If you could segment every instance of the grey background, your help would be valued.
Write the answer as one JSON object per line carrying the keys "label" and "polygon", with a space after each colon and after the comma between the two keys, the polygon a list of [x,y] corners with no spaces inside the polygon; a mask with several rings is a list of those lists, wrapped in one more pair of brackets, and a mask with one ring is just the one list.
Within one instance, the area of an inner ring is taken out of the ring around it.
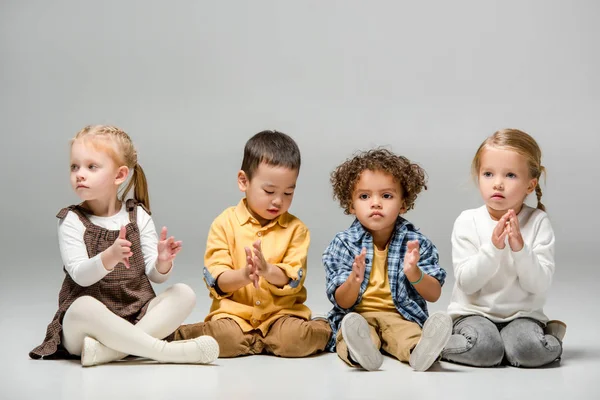
{"label": "grey background", "polygon": [[[597,366],[598,348],[588,318],[599,314],[591,305],[596,302],[598,216],[596,209],[600,171],[594,158],[600,148],[598,129],[600,104],[599,3],[592,1],[371,1],[238,2],[176,1],[0,1],[0,116],[3,143],[0,152],[0,207],[4,229],[0,230],[3,264],[0,270],[1,328],[4,342],[12,342],[9,360],[2,381],[26,398],[27,376],[45,377],[49,363],[28,361],[26,354],[40,341],[55,309],[62,276],[54,216],[60,208],[78,201],[68,182],[68,140],[86,124],[117,124],[132,136],[148,178],[154,220],[184,242],[171,282],[187,282],[198,293],[198,306],[188,321],[200,320],[207,313],[210,299],[200,275],[207,231],[212,220],[226,207],[237,204],[241,196],[235,181],[246,139],[262,129],[278,129],[296,138],[302,152],[303,164],[291,212],[301,218],[312,231],[308,278],[309,305],[317,315],[328,312],[320,255],[335,233],[352,223],[332,199],[328,180],[330,171],[357,150],[383,145],[419,163],[429,174],[429,189],[417,198],[416,209],[405,215],[436,243],[448,275],[442,298],[430,309],[446,309],[453,284],[450,239],[453,221],[462,210],[483,204],[469,173],[471,158],[483,139],[498,129],[511,126],[529,132],[539,141],[548,175],[543,197],[555,230],[557,271],[546,309],[551,318],[561,318],[569,324],[568,336],[583,348],[570,354],[580,368],[589,355]],[[89,381],[89,373],[70,363],[61,374],[82,385],[47,394],[58,397],[99,396],[106,387]],[[562,379],[539,374],[538,378],[551,383],[550,395],[576,383],[583,397],[591,383],[577,368],[565,378],[569,358],[565,356],[562,368],[534,373],[557,373]],[[333,355],[324,359],[260,361],[275,373],[285,361],[287,368],[335,368],[341,382],[348,371]],[[491,385],[499,372],[465,369]],[[232,371],[246,363],[248,359],[224,361]],[[390,369],[406,374],[407,367],[388,359]],[[224,390],[216,383],[205,392],[210,396]],[[396,380],[376,375],[385,387]],[[362,393],[349,385],[346,398]],[[316,385],[317,395],[336,396]],[[228,373],[211,371],[213,380]],[[155,387],[148,395],[161,397]],[[530,389],[542,394],[544,386]]]}

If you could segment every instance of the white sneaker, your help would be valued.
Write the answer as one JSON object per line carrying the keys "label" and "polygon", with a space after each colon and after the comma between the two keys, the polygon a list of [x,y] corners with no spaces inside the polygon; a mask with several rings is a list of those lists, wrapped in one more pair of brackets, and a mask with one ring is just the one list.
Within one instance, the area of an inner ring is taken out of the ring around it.
{"label": "white sneaker", "polygon": [[120,360],[127,356],[127,354],[122,353],[107,347],[93,338],[86,336],[83,342],[81,357],[81,363],[83,367],[86,367],[103,364]]}
{"label": "white sneaker", "polygon": [[412,368],[417,371],[425,371],[430,368],[433,363],[437,360],[446,344],[449,340],[452,333],[452,329],[453,325],[452,320],[449,315],[443,312],[437,312],[430,315],[423,326],[421,337],[415,348],[413,350],[410,356],[409,363]]}
{"label": "white sneaker", "polygon": [[187,362],[201,364],[208,364],[214,362],[218,358],[220,349],[217,341],[212,336],[201,336],[196,338],[187,340],[170,342],[171,345],[182,345],[193,342],[196,344],[196,352],[188,355],[189,356]]}
{"label": "white sneaker", "polygon": [[343,319],[341,323],[341,329],[343,338],[347,346],[350,357],[362,367],[366,370],[371,371],[379,369],[383,362],[383,357],[380,351],[376,347],[371,337],[368,323],[364,317],[356,313],[349,313]]}
{"label": "white sneaker", "polygon": [[[202,336],[193,339],[178,341],[163,344],[172,348],[179,348],[176,356],[167,356],[166,359],[156,361],[167,363],[177,363],[206,364],[214,362],[219,357],[219,346],[216,340],[209,336]],[[85,337],[82,348],[81,361],[82,366],[86,367],[108,363],[123,358],[126,354],[118,352],[107,347],[91,337]],[[157,342],[163,342],[158,339]]]}

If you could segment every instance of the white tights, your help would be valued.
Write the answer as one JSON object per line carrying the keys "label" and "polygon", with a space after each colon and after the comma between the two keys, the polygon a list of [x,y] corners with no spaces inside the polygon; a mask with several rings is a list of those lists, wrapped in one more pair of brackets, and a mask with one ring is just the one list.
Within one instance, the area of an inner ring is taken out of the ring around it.
{"label": "white tights", "polygon": [[[192,289],[184,284],[175,284],[159,295],[151,301],[143,318],[135,325],[114,314],[101,302],[90,296],[83,296],[74,301],[65,314],[63,321],[63,344],[67,351],[74,355],[81,355],[84,338],[88,336],[95,339],[106,347],[103,351],[114,361],[121,359],[130,354],[163,362],[181,362],[184,357],[185,350],[180,346],[160,340],[172,333],[181,325],[195,306],[196,297]],[[189,342],[190,347],[195,345]]]}

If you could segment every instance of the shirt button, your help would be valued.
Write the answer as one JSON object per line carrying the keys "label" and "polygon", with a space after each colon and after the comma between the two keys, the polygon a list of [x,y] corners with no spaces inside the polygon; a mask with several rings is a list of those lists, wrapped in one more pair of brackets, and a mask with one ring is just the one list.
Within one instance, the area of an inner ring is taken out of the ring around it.
{"label": "shirt button", "polygon": [[255,303],[258,307],[261,303],[260,301],[256,301]]}
{"label": "shirt button", "polygon": [[262,236],[262,232],[258,232],[257,235],[257,236],[261,237]]}
{"label": "shirt button", "polygon": [[258,322],[256,321],[258,320],[254,319],[251,321],[255,324]]}

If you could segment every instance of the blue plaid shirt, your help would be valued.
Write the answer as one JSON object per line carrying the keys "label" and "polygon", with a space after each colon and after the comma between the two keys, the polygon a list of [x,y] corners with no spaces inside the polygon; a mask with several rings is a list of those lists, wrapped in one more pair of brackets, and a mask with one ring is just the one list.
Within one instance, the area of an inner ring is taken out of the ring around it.
{"label": "blue plaid shirt", "polygon": [[[326,272],[326,292],[329,299],[334,306],[328,314],[328,319],[333,331],[332,337],[326,348],[330,351],[335,351],[335,340],[341,321],[346,314],[352,311],[361,300],[369,282],[373,257],[373,237],[356,218],[350,228],[336,235],[323,254],[323,261]],[[388,247],[388,270],[390,289],[394,304],[397,310],[406,320],[413,321],[422,326],[428,317],[427,303],[410,283],[403,271],[403,261],[408,241],[418,240],[420,245],[420,258],[418,265],[423,272],[437,279],[443,286],[447,272],[438,265],[438,252],[433,243],[422,234],[418,230],[413,224],[399,216]],[[365,272],[356,303],[349,309],[340,308],[335,299],[335,290],[345,282],[351,273],[354,260],[364,246],[366,249]]]}

